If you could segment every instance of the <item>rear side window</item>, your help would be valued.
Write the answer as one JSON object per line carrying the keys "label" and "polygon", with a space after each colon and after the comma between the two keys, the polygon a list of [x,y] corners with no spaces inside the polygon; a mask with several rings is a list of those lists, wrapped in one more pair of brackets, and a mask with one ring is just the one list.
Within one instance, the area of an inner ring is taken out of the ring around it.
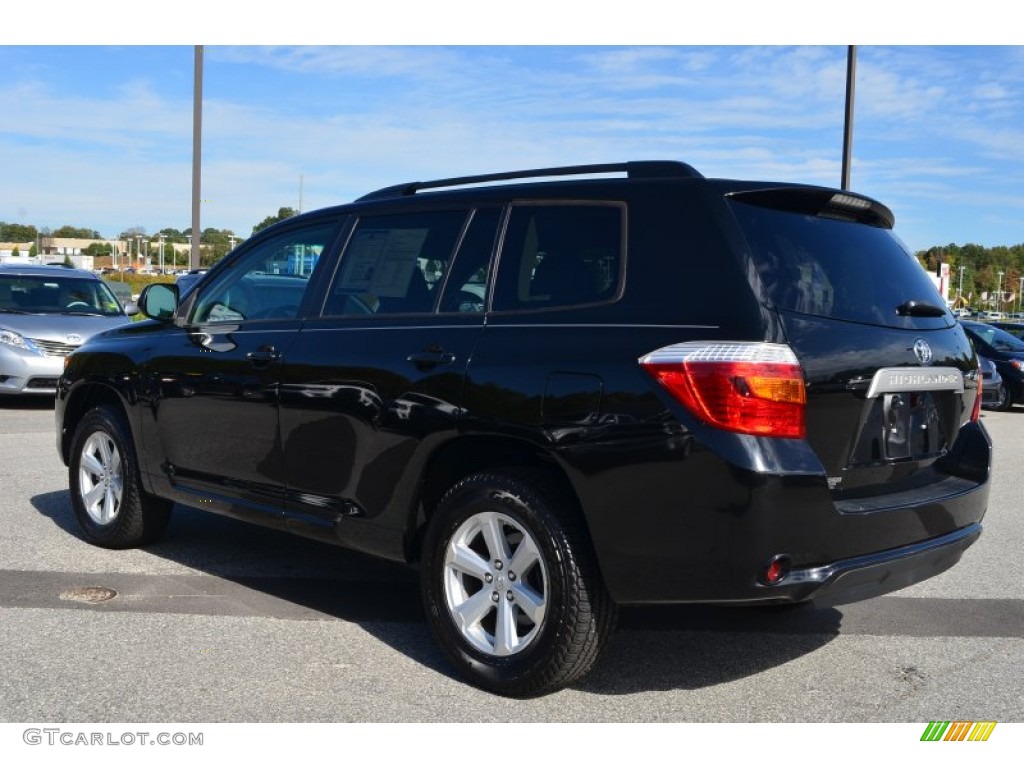
{"label": "rear side window", "polygon": [[733,201],[731,207],[745,234],[761,279],[773,303],[780,309],[843,320],[898,327],[938,328],[950,325],[953,321],[949,313],[939,317],[901,317],[896,309],[908,301],[923,301],[942,307],[946,306],[924,270],[890,229],[856,222],[780,210]]}
{"label": "rear side window", "polygon": [[468,211],[458,210],[365,216],[360,218],[343,253],[340,266],[330,290],[323,314],[331,316],[354,316],[372,314],[428,313],[432,311],[441,283],[467,219]]}
{"label": "rear side window", "polygon": [[495,311],[542,309],[599,303],[616,297],[620,289],[624,247],[625,207],[619,204],[572,203],[568,204],[517,204],[512,207],[499,263],[493,307]]}

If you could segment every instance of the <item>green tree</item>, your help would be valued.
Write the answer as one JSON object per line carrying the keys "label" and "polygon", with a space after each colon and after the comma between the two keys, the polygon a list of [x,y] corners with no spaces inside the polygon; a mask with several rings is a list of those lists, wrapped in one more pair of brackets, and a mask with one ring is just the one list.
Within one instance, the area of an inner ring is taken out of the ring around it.
{"label": "green tree", "polygon": [[201,237],[202,248],[201,253],[201,263],[207,266],[214,264],[232,249],[232,242],[240,239],[230,230],[220,230],[213,228],[208,228],[203,230]]}
{"label": "green tree", "polygon": [[158,231],[157,235],[164,235],[166,242],[186,243],[189,240],[190,230],[188,230],[189,236],[180,230],[169,227],[166,227]]}
{"label": "green tree", "polygon": [[83,239],[99,239],[100,235],[96,230],[76,227],[69,225],[65,225],[60,227],[51,234],[55,237]]}
{"label": "green tree", "polygon": [[92,242],[82,251],[87,255],[95,257],[104,256],[109,256],[112,252],[112,247],[109,243],[101,242]]}
{"label": "green tree", "polygon": [[20,252],[17,246],[16,244],[11,251],[12,258],[16,258],[20,256]]}
{"label": "green tree", "polygon": [[36,227],[32,225],[25,225],[0,221],[0,241],[5,242],[23,242],[34,241],[38,235],[38,231]]}
{"label": "green tree", "polygon": [[74,267],[74,263],[69,255],[65,253],[63,264],[67,267]]}
{"label": "green tree", "polygon": [[294,209],[290,207],[281,207],[276,216],[269,216],[253,227],[252,235],[278,222],[296,215],[298,212]]}

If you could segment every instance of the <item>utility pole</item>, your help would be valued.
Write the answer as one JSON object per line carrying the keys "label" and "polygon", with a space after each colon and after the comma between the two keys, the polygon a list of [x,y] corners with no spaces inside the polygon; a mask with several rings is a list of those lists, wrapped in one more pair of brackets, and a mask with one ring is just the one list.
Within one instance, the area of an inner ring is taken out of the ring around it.
{"label": "utility pole", "polygon": [[194,88],[193,111],[193,153],[192,176],[192,221],[190,267],[197,270],[200,265],[200,239],[201,235],[200,216],[201,174],[202,96],[203,64],[203,51],[202,46],[198,45],[194,47]]}
{"label": "utility pole", "polygon": [[841,189],[850,190],[850,171],[852,151],[854,104],[854,98],[856,74],[856,46],[848,46],[844,135],[842,168]]}

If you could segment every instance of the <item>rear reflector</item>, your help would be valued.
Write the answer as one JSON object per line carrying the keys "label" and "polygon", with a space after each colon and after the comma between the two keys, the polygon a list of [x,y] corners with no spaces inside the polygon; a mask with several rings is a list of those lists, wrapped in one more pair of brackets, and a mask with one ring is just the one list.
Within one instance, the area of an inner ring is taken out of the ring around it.
{"label": "rear reflector", "polygon": [[788,556],[782,555],[776,555],[764,569],[760,579],[762,583],[769,585],[777,584],[787,576],[790,570],[790,560]]}
{"label": "rear reflector", "polygon": [[714,427],[740,433],[774,437],[803,438],[805,434],[805,415],[806,393],[803,374],[795,354],[787,345],[758,342],[691,342],[664,347],[641,358],[640,364],[698,419]]}

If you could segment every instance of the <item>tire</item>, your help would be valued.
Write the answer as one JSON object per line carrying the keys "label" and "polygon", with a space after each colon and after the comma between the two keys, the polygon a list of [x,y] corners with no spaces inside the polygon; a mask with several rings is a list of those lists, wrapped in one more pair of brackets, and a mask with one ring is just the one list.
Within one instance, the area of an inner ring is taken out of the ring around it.
{"label": "tire", "polygon": [[1005,383],[1001,383],[997,391],[997,397],[993,403],[986,407],[990,410],[997,411],[1007,411],[1011,409],[1013,402],[1009,388]]}
{"label": "tire", "polygon": [[73,509],[86,539],[92,544],[111,549],[132,548],[152,543],[163,533],[169,520],[172,503],[145,493],[141,487],[136,456],[130,433],[121,412],[108,406],[100,406],[87,413],[76,429],[72,442],[69,469],[69,480]]}
{"label": "tire", "polygon": [[522,469],[474,474],[452,487],[443,497],[431,521],[424,543],[421,584],[426,615],[439,644],[463,677],[480,688],[519,699],[547,694],[579,681],[593,668],[613,628],[616,610],[602,582],[588,540],[572,512],[575,505],[542,474]]}

